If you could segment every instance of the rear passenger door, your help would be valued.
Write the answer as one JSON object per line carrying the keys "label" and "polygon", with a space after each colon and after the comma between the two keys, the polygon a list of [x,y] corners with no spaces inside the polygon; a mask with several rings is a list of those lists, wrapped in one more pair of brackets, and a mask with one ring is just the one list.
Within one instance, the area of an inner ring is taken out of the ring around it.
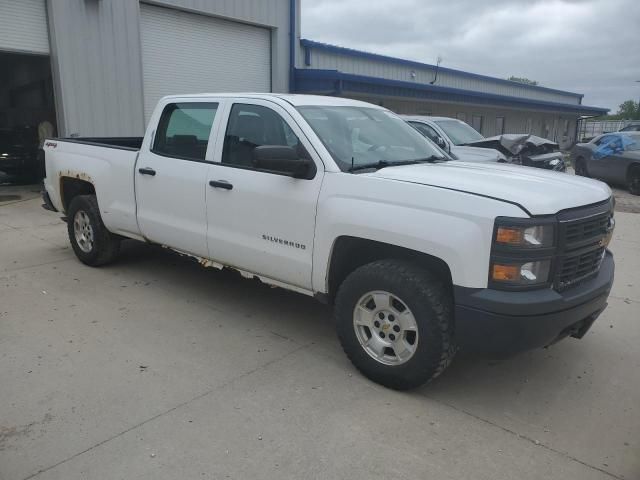
{"label": "rear passenger door", "polygon": [[211,133],[219,121],[220,102],[206,101],[169,103],[164,107],[150,145],[143,145],[135,169],[135,180],[138,224],[143,235],[151,241],[191,254],[204,257],[208,257],[206,204],[207,176],[211,155],[208,150]]}
{"label": "rear passenger door", "polygon": [[[231,104],[227,122],[219,133],[214,159],[209,172],[210,185],[207,190],[208,238],[210,255],[212,260],[308,290],[311,289],[312,258],[317,202],[325,167],[300,128],[287,111],[275,103],[265,100],[247,99]],[[299,157],[311,159],[315,166],[313,178],[301,179],[259,169],[254,166],[253,149],[263,145],[289,146],[295,149]]]}

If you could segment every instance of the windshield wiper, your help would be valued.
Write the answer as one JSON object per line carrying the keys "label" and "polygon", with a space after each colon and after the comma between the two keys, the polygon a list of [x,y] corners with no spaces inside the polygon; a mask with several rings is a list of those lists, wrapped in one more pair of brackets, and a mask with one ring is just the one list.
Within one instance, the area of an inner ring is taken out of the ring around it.
{"label": "windshield wiper", "polygon": [[394,166],[410,165],[428,162],[432,163],[438,161],[446,161],[446,157],[439,156],[435,155],[433,155],[424,158],[400,161],[391,162],[386,160],[380,160],[376,162],[367,163],[358,165],[352,165],[348,170],[348,172],[352,172],[362,170],[374,169],[377,170],[383,168]]}

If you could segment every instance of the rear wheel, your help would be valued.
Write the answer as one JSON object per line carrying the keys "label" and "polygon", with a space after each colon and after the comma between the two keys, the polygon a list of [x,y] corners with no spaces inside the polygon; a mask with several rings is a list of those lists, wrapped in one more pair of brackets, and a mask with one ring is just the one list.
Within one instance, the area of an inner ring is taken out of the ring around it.
{"label": "rear wheel", "polygon": [[629,170],[627,177],[627,184],[629,192],[634,195],[640,195],[640,166],[632,166]]}
{"label": "rear wheel", "polygon": [[407,389],[416,387],[437,377],[450,363],[456,352],[453,339],[452,297],[442,282],[425,270],[404,262],[386,260],[372,263],[359,268],[349,275],[341,285],[336,297],[335,314],[337,331],[344,351],[356,367],[371,380],[393,389]]}
{"label": "rear wheel", "polygon": [[67,211],[68,236],[74,252],[80,261],[91,266],[99,266],[112,262],[118,255],[121,240],[115,235],[108,231],[101,219],[96,197],[92,195],[81,195],[73,198]]}
{"label": "rear wheel", "polygon": [[586,162],[584,158],[583,157],[579,157],[576,161],[575,166],[575,174],[579,176],[589,177],[589,175],[586,166]]}

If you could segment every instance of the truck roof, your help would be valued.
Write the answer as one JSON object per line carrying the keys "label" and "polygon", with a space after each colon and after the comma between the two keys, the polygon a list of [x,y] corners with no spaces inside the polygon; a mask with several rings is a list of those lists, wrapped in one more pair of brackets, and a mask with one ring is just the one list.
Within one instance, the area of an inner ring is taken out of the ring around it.
{"label": "truck roof", "polygon": [[174,100],[188,98],[200,98],[204,100],[213,97],[231,97],[236,98],[240,97],[256,99],[275,100],[282,100],[287,102],[294,106],[356,106],[380,109],[385,109],[379,106],[362,101],[339,97],[315,95],[293,94],[269,93],[253,93],[247,92],[231,93],[228,92],[224,93],[202,93],[164,96],[162,100]]}

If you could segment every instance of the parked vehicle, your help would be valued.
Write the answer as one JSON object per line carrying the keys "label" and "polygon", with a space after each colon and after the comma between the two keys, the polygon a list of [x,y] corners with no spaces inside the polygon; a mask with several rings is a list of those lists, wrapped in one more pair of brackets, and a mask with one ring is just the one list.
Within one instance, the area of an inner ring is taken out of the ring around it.
{"label": "parked vehicle", "polygon": [[625,185],[631,194],[640,195],[640,132],[621,132],[605,134],[596,137],[589,142],[576,144],[571,152],[571,160],[577,175],[601,179],[607,183]]}
{"label": "parked vehicle", "polygon": [[549,140],[529,134],[505,134],[487,138],[473,142],[469,145],[495,149],[505,155],[510,163],[562,172],[566,172],[566,167],[563,155],[559,150],[559,145]]}
{"label": "parked vehicle", "polygon": [[43,170],[38,161],[38,143],[37,134],[31,129],[0,129],[0,171],[6,174],[18,177],[22,180],[34,180],[43,176],[38,174]]}
{"label": "parked vehicle", "polygon": [[445,161],[443,154],[391,111],[362,102],[334,97],[268,94],[210,94],[164,97],[152,115],[144,138],[119,140],[47,139],[44,207],[64,213],[71,245],[80,261],[95,267],[115,260],[123,237],[159,244],[199,260],[205,266],[234,268],[244,275],[333,304],[339,339],[350,360],[368,377],[393,389],[413,388],[439,375],[451,362],[458,347],[474,348],[502,355],[549,345],[567,336],[582,337],[605,307],[614,276],[614,260],[607,248],[613,229],[613,206],[610,188],[598,181],[505,165]]}
{"label": "parked vehicle", "polygon": [[469,125],[461,120],[446,117],[414,116],[401,116],[425,136],[453,155],[457,159],[464,161],[491,161],[512,163],[557,171],[566,171],[563,157],[558,144],[545,139],[527,134],[507,134],[486,138]]}
{"label": "parked vehicle", "polygon": [[640,122],[633,122],[618,131],[622,132],[640,132]]}
{"label": "parked vehicle", "polygon": [[471,162],[506,162],[507,158],[495,149],[484,148],[466,145],[469,143],[484,138],[481,134],[464,122],[459,120],[445,117],[399,115],[425,137],[432,141],[449,154],[456,160]]}

